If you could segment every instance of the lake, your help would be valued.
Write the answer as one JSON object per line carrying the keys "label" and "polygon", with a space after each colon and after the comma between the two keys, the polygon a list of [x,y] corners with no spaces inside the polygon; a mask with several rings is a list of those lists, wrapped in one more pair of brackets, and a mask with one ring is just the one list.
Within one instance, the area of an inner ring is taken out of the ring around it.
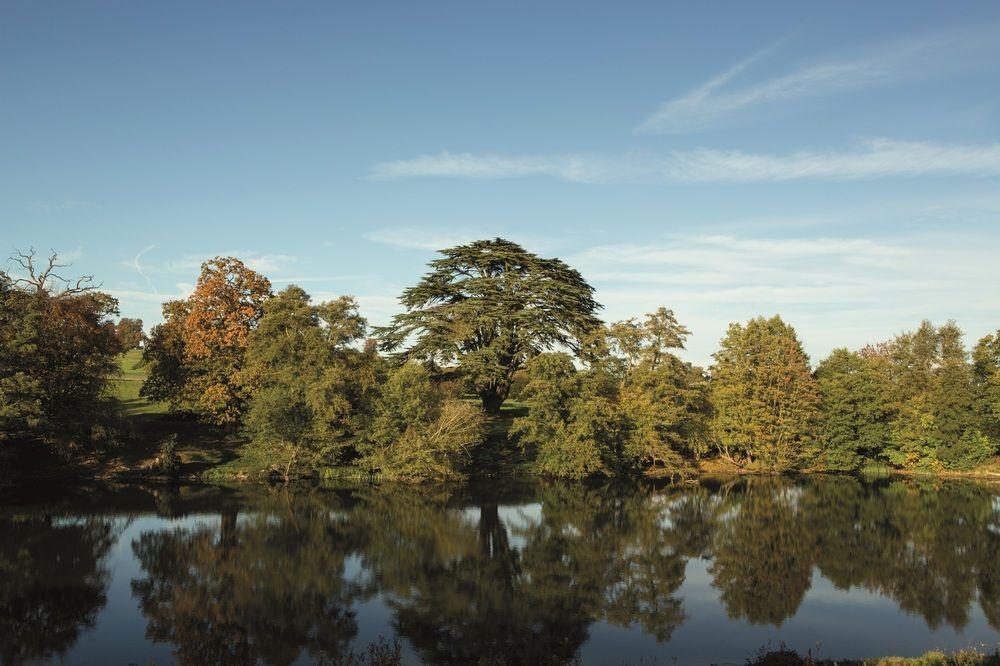
{"label": "lake", "polygon": [[324,488],[97,486],[19,491],[0,502],[0,662],[65,661],[71,663],[340,663],[379,641],[398,642],[405,663],[640,663],[741,663],[757,649],[781,644],[829,657],[858,657],[979,646],[995,649],[1000,641],[1000,488],[960,482],[815,477],[799,480],[753,478],[666,487],[530,483],[427,489],[383,486]]}

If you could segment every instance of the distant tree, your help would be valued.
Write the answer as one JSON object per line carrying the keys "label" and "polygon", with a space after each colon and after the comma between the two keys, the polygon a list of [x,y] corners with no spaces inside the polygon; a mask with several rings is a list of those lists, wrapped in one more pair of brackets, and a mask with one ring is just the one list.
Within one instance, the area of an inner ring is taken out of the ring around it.
{"label": "distant tree", "polygon": [[822,469],[835,470],[854,470],[860,468],[866,460],[872,460],[879,456],[886,446],[890,431],[891,408],[890,403],[891,391],[886,374],[879,371],[876,364],[857,353],[841,348],[833,351],[818,367],[816,373],[821,396],[821,422],[818,434],[819,449],[815,464]]}
{"label": "distant tree", "polygon": [[407,311],[394,317],[392,324],[377,331],[386,350],[398,349],[412,339],[412,343],[402,354],[405,358],[432,361],[443,364],[457,363],[463,374],[469,378],[487,414],[496,415],[509,393],[513,377],[531,358],[544,351],[561,348],[577,351],[580,339],[600,324],[595,314],[600,306],[593,300],[593,289],[578,273],[558,259],[543,259],[506,240],[498,238],[442,250],[443,257],[431,262],[431,270],[416,286],[405,290],[400,300]]}
{"label": "distant tree", "polygon": [[200,413],[206,420],[219,425],[234,425],[247,404],[240,376],[250,335],[263,314],[263,305],[271,295],[270,281],[233,257],[217,257],[204,263],[194,291],[187,299],[164,304],[165,323],[153,329],[145,357],[150,365],[150,375],[141,392],[149,398],[169,401],[176,407],[184,406]]}
{"label": "distant tree", "polygon": [[715,363],[711,369],[712,398],[714,414],[711,424],[711,433],[723,456],[736,462],[774,472],[796,467],[800,464],[813,440],[819,405],[819,390],[810,371],[808,359],[792,327],[775,316],[769,319],[759,317],[744,324],[731,324],[718,352],[714,355]]}
{"label": "distant tree", "polygon": [[1000,444],[1000,329],[996,333],[985,336],[979,341],[974,350],[972,356],[976,389],[982,426],[985,433],[992,439],[995,450]]}
{"label": "distant tree", "polygon": [[108,394],[108,381],[117,370],[118,344],[110,317],[117,315],[117,300],[96,290],[88,275],[73,281],[60,277],[59,271],[65,267],[54,253],[43,263],[32,250],[13,257],[22,270],[20,276],[0,270],[0,440],[40,440],[53,444],[66,454],[80,448],[112,443],[120,437],[117,404]]}
{"label": "distant tree", "polygon": [[886,455],[892,465],[908,467],[963,469],[979,464],[994,452],[994,447],[981,428],[974,371],[962,342],[962,332],[952,321],[938,327],[925,320],[917,330],[897,337],[889,347],[890,370],[894,387],[894,398],[898,415],[893,426]]}
{"label": "distant tree", "polygon": [[121,318],[115,326],[115,333],[123,352],[138,348],[145,338],[143,330],[143,323],[141,319],[125,318]]}
{"label": "distant tree", "polygon": [[194,409],[194,397],[188,394],[187,378],[191,370],[187,364],[185,356],[184,329],[187,321],[188,303],[184,299],[165,302],[162,307],[164,322],[153,327],[143,350],[143,360],[147,369],[147,376],[140,390],[140,396],[155,402],[168,402],[174,411],[187,407]]}
{"label": "distant tree", "polygon": [[245,392],[250,396],[244,423],[252,439],[250,446],[260,457],[273,462],[287,480],[298,467],[314,469],[322,463],[335,464],[348,443],[347,438],[358,429],[376,384],[375,357],[353,347],[365,334],[367,322],[358,314],[356,301],[348,296],[313,306],[306,291],[293,284],[265,303],[263,316],[249,337],[244,370],[241,375]]}

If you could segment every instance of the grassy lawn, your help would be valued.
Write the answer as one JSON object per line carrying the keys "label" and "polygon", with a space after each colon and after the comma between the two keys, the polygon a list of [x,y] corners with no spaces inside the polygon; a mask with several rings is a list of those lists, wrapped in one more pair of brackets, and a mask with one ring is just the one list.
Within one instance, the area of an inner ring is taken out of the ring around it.
{"label": "grassy lawn", "polygon": [[95,476],[111,476],[146,471],[155,466],[160,444],[168,435],[178,436],[177,452],[181,465],[181,474],[185,476],[201,473],[234,460],[240,444],[239,440],[217,429],[192,419],[170,413],[167,403],[149,401],[139,396],[139,391],[148,373],[142,363],[142,350],[132,350],[119,357],[120,374],[111,381],[112,392],[121,402],[134,434],[133,438],[125,445],[94,456],[85,463]]}
{"label": "grassy lawn", "polygon": [[142,364],[142,350],[135,349],[127,352],[119,357],[119,366],[121,374],[112,381],[115,394],[122,403],[128,416],[133,416],[145,414],[162,414],[167,412],[167,404],[150,402],[139,396],[139,391],[147,374]]}

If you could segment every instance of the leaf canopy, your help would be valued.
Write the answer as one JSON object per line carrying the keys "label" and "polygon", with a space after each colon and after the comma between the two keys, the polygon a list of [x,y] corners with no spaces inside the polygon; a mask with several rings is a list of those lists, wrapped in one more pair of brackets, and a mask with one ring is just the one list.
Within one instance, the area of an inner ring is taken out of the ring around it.
{"label": "leaf canopy", "polygon": [[377,330],[384,350],[395,350],[410,342],[401,355],[446,365],[457,364],[473,381],[486,406],[488,399],[504,401],[513,375],[531,358],[545,351],[562,348],[578,351],[581,339],[601,323],[595,314],[601,306],[593,299],[593,289],[578,272],[560,260],[541,258],[511,241],[496,237],[442,250],[442,257],[430,262],[431,269],[416,286],[406,289],[400,299],[407,311],[394,317],[392,325]]}

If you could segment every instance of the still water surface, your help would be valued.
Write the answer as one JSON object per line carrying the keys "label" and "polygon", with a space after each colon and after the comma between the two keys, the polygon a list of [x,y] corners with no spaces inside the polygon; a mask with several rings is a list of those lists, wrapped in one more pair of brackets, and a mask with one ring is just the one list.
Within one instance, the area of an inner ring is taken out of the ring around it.
{"label": "still water surface", "polygon": [[553,485],[425,491],[388,487],[280,490],[188,486],[175,489],[127,487],[22,492],[0,501],[0,662],[137,663],[334,663],[380,639],[398,640],[406,663],[640,663],[740,663],[768,641],[833,657],[858,657],[979,646],[995,649],[1000,641],[1000,489],[960,482],[864,481],[841,476],[792,482],[759,479],[659,488]]}

